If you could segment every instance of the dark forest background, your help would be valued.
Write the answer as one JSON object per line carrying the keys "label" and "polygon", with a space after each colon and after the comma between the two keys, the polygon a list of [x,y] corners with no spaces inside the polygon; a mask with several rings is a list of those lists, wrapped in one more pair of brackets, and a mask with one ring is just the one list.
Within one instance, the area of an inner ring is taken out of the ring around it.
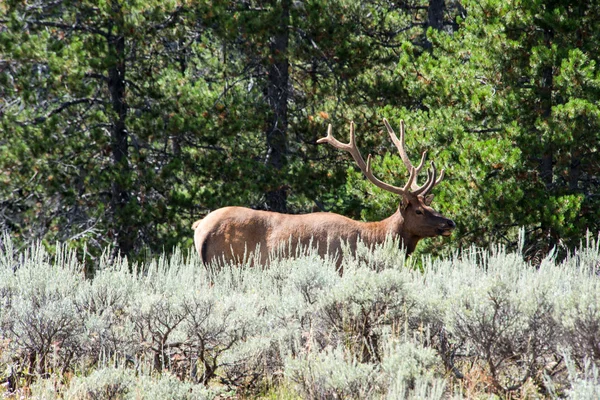
{"label": "dark forest background", "polygon": [[459,225],[453,238],[429,240],[418,250],[435,254],[463,247],[498,243],[516,247],[520,228],[524,227],[526,255],[534,258],[554,248],[565,254],[590,232],[600,231],[600,107],[600,2],[576,0],[430,0],[195,1],[161,0],[127,1],[8,0],[0,3],[0,230],[6,230],[20,246],[41,239],[50,247],[59,241],[86,251],[86,257],[96,259],[108,245],[116,252],[137,260],[176,247],[192,247],[192,222],[220,206],[237,205],[289,213],[325,210],[364,220],[382,219],[395,211],[399,199],[368,184],[345,154],[315,143],[332,123],[337,137],[346,140],[351,119],[356,122],[358,144],[364,154],[373,153],[376,174],[391,183],[402,184],[409,176],[383,128],[382,118],[387,117],[395,128],[403,118],[407,127],[407,146],[415,163],[425,148],[447,177],[436,189],[434,206]]}

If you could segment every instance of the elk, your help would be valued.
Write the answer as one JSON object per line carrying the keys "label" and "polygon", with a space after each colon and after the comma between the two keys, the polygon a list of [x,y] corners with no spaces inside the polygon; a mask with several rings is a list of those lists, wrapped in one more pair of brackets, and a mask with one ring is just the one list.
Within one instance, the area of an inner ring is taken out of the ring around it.
{"label": "elk", "polygon": [[195,248],[204,264],[213,261],[238,262],[251,251],[256,250],[260,265],[267,265],[272,254],[277,251],[285,256],[293,255],[297,245],[316,247],[321,257],[329,255],[337,257],[338,268],[341,262],[341,247],[344,242],[355,252],[357,240],[361,240],[369,246],[382,242],[389,236],[399,240],[408,255],[412,253],[421,239],[428,237],[450,236],[456,224],[430,207],[433,197],[430,192],[444,177],[443,169],[438,178],[434,162],[427,171],[427,179],[423,185],[416,184],[417,176],[425,164],[426,152],[422,154],[420,164],[415,168],[406,154],[404,120],[400,124],[400,139],[385,118],[385,126],[409,173],[408,182],[402,187],[393,186],[378,179],[371,170],[371,155],[364,161],[355,143],[354,122],[350,123],[350,141],[346,144],[339,141],[332,135],[332,125],[328,126],[327,136],[317,140],[317,144],[327,143],[337,149],[348,152],[369,181],[379,188],[401,196],[401,201],[396,212],[384,220],[376,222],[360,222],[335,213],[322,212],[299,215],[293,215],[235,207],[226,207],[215,210],[193,224]]}

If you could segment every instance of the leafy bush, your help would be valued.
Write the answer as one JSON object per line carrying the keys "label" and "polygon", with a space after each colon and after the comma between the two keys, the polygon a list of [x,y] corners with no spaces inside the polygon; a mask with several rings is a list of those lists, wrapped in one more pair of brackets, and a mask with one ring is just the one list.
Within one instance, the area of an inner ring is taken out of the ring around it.
{"label": "leafy bush", "polygon": [[598,365],[591,362],[587,357],[582,365],[579,369],[568,351],[564,351],[563,355],[568,374],[562,382],[558,382],[554,381],[548,377],[545,378],[547,387],[550,395],[554,399],[562,397],[567,397],[571,399],[592,399],[600,397],[600,377]]}
{"label": "leafy bush", "polygon": [[292,258],[274,260],[268,269],[251,268],[251,261],[241,266],[204,267],[194,254],[159,258],[144,266],[131,266],[124,260],[102,260],[93,279],[84,277],[84,266],[62,247],[53,257],[38,246],[17,253],[5,236],[0,254],[0,362],[1,380],[7,392],[71,394],[77,398],[147,396],[160,393],[213,395],[202,388],[254,393],[271,384],[295,388],[301,396],[316,398],[424,398],[473,397],[487,391],[510,397],[549,395],[594,398],[598,390],[600,295],[600,253],[597,241],[590,238],[575,252],[559,263],[550,255],[533,267],[519,253],[509,253],[502,247],[485,250],[473,248],[444,259],[423,258],[422,270],[414,268],[392,241],[371,249],[359,245],[356,257],[344,253],[343,274],[339,275],[334,262],[309,251]]}
{"label": "leafy bush", "polygon": [[360,399],[372,397],[378,390],[377,380],[378,368],[376,364],[360,362],[341,348],[327,349],[320,352],[309,352],[302,357],[288,359],[285,366],[288,378],[297,383],[306,398],[319,399]]}
{"label": "leafy bush", "polygon": [[344,276],[329,292],[323,296],[319,306],[318,315],[330,339],[342,343],[346,343],[359,358],[362,362],[381,361],[380,342],[385,327],[401,326],[407,318],[407,313],[411,310],[413,301],[407,287],[406,278],[401,271],[389,269],[379,272],[364,268],[358,269],[346,269]]}
{"label": "leafy bush", "polygon": [[56,398],[62,395],[62,398],[87,400],[104,399],[170,399],[177,400],[192,399],[197,400],[212,399],[216,397],[217,393],[206,389],[204,386],[182,381],[169,374],[153,375],[124,367],[103,367],[93,371],[89,376],[74,377],[67,388],[61,388],[60,379],[43,379],[32,386],[31,391],[33,396],[37,398]]}

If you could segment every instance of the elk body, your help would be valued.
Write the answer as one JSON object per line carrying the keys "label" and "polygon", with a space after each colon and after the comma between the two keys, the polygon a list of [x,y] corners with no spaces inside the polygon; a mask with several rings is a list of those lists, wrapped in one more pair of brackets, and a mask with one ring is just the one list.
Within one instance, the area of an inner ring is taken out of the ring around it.
{"label": "elk body", "polygon": [[194,239],[196,249],[205,264],[215,260],[230,262],[238,262],[249,253],[256,250],[260,265],[268,264],[269,257],[276,252],[285,256],[293,254],[298,245],[316,247],[323,258],[327,255],[338,256],[339,263],[342,243],[347,243],[354,253],[358,239],[370,246],[382,242],[389,236],[399,239],[407,254],[412,253],[421,239],[440,235],[449,236],[456,224],[430,207],[433,196],[429,193],[443,179],[444,171],[438,176],[433,162],[427,172],[427,179],[423,185],[417,185],[416,179],[424,164],[426,153],[422,154],[420,165],[415,168],[406,154],[404,121],[400,126],[400,140],[396,135],[386,119],[383,121],[409,172],[409,177],[405,187],[396,187],[379,180],[371,171],[371,155],[365,162],[355,143],[354,124],[350,124],[350,142],[345,144],[332,137],[332,128],[329,124],[327,136],[316,143],[327,143],[340,150],[349,152],[368,180],[382,189],[397,194],[401,197],[400,205],[395,213],[386,219],[376,222],[362,222],[353,220],[338,214],[323,212],[300,215],[293,215],[254,210],[241,207],[225,207],[209,213],[205,218],[194,223],[195,234]]}

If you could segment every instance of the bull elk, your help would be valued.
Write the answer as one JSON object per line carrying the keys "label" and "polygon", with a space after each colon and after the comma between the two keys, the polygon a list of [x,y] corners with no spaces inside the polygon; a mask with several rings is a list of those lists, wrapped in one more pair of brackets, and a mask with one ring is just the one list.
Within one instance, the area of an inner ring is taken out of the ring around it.
{"label": "bull elk", "polygon": [[365,162],[355,143],[354,122],[350,123],[350,141],[346,145],[333,137],[331,123],[328,128],[327,136],[318,140],[317,144],[327,143],[337,149],[349,152],[368,180],[378,187],[401,196],[401,202],[396,212],[386,219],[376,222],[364,222],[356,221],[335,213],[322,212],[300,215],[291,215],[238,207],[228,207],[217,209],[193,224],[195,246],[204,264],[215,260],[239,262],[248,252],[257,249],[260,264],[267,264],[271,254],[276,251],[293,252],[298,245],[317,247],[322,258],[328,254],[337,256],[339,267],[342,242],[346,242],[354,253],[358,239],[370,246],[382,242],[390,235],[400,240],[408,255],[413,252],[421,239],[440,235],[449,237],[456,224],[430,207],[433,196],[429,193],[443,179],[444,170],[438,175],[433,161],[427,172],[427,179],[423,185],[418,185],[416,180],[425,163],[426,151],[422,155],[420,163],[415,169],[406,153],[404,121],[400,125],[400,140],[388,122],[384,119],[387,130],[409,172],[409,178],[404,187],[397,187],[381,181],[371,171],[371,154]]}

